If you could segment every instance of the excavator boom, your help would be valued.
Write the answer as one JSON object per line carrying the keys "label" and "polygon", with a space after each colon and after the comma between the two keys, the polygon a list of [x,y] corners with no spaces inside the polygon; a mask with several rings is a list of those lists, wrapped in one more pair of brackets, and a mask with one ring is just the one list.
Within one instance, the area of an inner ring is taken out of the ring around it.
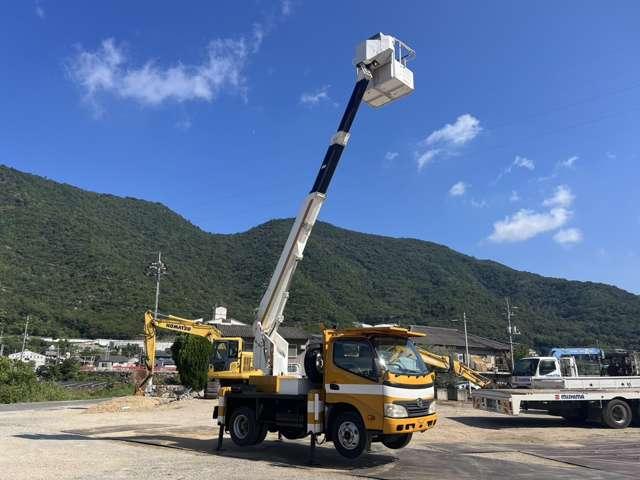
{"label": "excavator boom", "polygon": [[[150,311],[146,311],[144,317],[144,334],[146,375],[142,382],[136,386],[135,395],[144,395],[145,388],[153,376],[155,366],[157,329],[167,330],[206,338],[211,342],[225,339],[221,331],[212,325],[171,315],[166,315],[158,314],[154,320],[154,313]],[[221,374],[228,373],[232,376],[237,374],[237,372],[221,372]],[[240,364],[238,368],[242,370],[243,366]],[[232,339],[239,341],[242,339]]]}
{"label": "excavator boom", "polygon": [[417,348],[424,362],[428,365],[438,370],[444,371],[465,379],[477,385],[482,388],[487,386],[493,382],[463,363],[456,360],[453,356],[439,355],[421,348]]}

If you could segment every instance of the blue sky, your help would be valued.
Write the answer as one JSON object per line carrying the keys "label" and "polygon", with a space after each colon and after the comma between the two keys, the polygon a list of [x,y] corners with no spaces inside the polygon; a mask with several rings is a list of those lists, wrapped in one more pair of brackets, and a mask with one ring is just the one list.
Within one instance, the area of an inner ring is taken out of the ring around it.
{"label": "blue sky", "polygon": [[397,36],[415,49],[415,94],[380,110],[362,107],[320,219],[357,231],[434,241],[476,257],[496,260],[515,268],[552,276],[610,283],[640,294],[640,198],[639,181],[640,48],[640,5],[636,2],[407,2],[392,8],[381,2],[187,2],[59,2],[45,1],[6,3],[0,23],[0,163],[96,191],[162,202],[209,232],[240,232],[274,217],[292,217],[311,185],[355,79],[352,63],[355,44],[379,31]]}

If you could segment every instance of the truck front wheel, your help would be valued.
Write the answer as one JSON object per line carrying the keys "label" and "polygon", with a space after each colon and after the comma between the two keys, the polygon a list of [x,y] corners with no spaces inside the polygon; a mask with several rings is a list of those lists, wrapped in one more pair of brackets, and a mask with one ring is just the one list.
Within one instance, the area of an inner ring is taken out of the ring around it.
{"label": "truck front wheel", "polygon": [[366,447],[367,443],[367,433],[359,414],[351,411],[348,411],[338,414],[333,423],[332,436],[333,442],[336,449],[342,456],[352,459],[356,458],[362,454]]}
{"label": "truck front wheel", "polygon": [[412,433],[407,433],[409,434],[384,435],[381,440],[382,444],[386,447],[392,449],[400,449],[405,447],[410,441],[412,437]]}
{"label": "truck front wheel", "polygon": [[602,419],[606,426],[617,429],[622,429],[627,427],[630,423],[632,419],[632,412],[628,403],[622,400],[615,399],[608,402],[605,406],[602,413]]}
{"label": "truck front wheel", "polygon": [[260,434],[260,426],[256,420],[256,416],[254,411],[247,407],[239,407],[233,411],[229,423],[229,430],[232,441],[239,446],[247,446],[254,445],[257,441]]}

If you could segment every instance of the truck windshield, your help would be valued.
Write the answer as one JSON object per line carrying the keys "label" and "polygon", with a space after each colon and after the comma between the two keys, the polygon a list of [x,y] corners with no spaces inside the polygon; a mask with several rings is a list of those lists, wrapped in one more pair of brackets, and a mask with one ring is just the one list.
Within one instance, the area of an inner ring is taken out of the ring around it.
{"label": "truck windshield", "polygon": [[513,376],[520,376],[531,377],[536,375],[536,370],[540,359],[532,358],[524,358],[526,359],[521,359],[516,362],[514,367]]}
{"label": "truck windshield", "polygon": [[373,342],[380,364],[390,372],[394,374],[403,375],[422,375],[429,372],[428,368],[417,351],[412,341],[408,338],[396,337],[374,337]]}

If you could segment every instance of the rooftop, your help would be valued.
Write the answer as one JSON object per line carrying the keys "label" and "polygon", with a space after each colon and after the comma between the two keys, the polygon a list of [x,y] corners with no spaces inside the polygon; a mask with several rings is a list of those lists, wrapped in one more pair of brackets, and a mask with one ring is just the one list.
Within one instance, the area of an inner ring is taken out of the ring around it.
{"label": "rooftop", "polygon": [[[248,325],[240,325],[216,324],[215,326],[220,330],[225,337],[231,337],[254,338],[253,327]],[[278,328],[278,333],[287,340],[307,340],[310,336],[300,328],[288,326],[282,326]]]}
{"label": "rooftop", "polygon": [[[425,326],[419,325],[412,325],[411,330],[426,334],[425,337],[416,338],[414,341],[421,344],[443,346],[449,346],[464,347],[465,343],[464,332],[453,328]],[[470,348],[508,351],[510,349],[508,344],[476,335],[468,334],[468,344]]]}

